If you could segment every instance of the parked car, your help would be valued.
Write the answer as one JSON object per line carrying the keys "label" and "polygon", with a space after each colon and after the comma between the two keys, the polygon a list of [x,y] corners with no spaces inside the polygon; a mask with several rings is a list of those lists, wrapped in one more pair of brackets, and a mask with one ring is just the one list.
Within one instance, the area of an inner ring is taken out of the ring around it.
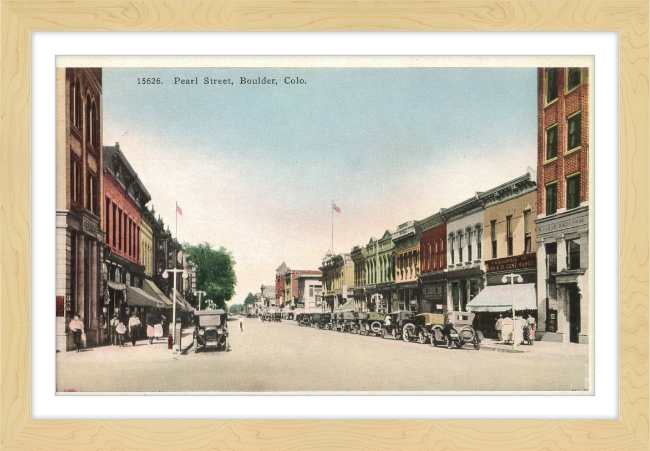
{"label": "parked car", "polygon": [[318,321],[317,326],[317,327],[323,329],[328,330],[332,329],[332,314],[330,313],[324,313],[320,315],[319,323]]}
{"label": "parked car", "polygon": [[210,347],[214,347],[218,350],[226,350],[228,346],[227,313],[222,310],[195,310],[193,318],[194,323],[193,340],[193,348],[194,352],[206,349]]}
{"label": "parked car", "polygon": [[342,312],[342,332],[346,332],[355,333],[352,331],[357,329],[356,325],[357,317],[355,312],[347,312]]}
{"label": "parked car", "polygon": [[277,312],[273,314],[271,320],[277,322],[281,322],[282,320],[282,314],[281,312]]}
{"label": "parked car", "polygon": [[480,349],[480,343],[484,338],[482,332],[474,330],[472,326],[475,314],[470,312],[460,312],[454,311],[448,312],[445,316],[445,324],[443,329],[437,328],[433,330],[431,345],[436,346],[439,344],[443,344],[450,349],[455,345],[459,350],[465,343],[471,343],[476,350]]}
{"label": "parked car", "polygon": [[367,312],[362,319],[360,318],[359,327],[360,325],[360,334],[364,335],[368,335],[373,334],[379,337],[382,331],[386,316],[387,315],[383,313],[373,312]]}
{"label": "parked car", "polygon": [[414,313],[410,311],[404,310],[400,310],[398,311],[394,311],[387,315],[390,319],[389,321],[384,320],[384,324],[382,328],[381,334],[382,338],[391,337],[394,339],[401,339],[402,335],[402,330],[404,321],[411,319],[414,315]]}

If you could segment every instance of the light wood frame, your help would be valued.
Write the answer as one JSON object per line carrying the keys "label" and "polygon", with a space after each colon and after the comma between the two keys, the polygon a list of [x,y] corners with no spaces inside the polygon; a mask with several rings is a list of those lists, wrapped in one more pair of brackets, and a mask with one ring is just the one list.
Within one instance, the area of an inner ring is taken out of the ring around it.
{"label": "light wood frame", "polygon": [[[523,2],[332,2],[318,1],[288,2],[238,1],[204,2],[25,2],[0,2],[0,121],[0,277],[1,361],[0,384],[0,446],[7,450],[136,449],[167,450],[226,449],[241,450],[330,449],[415,450],[434,449],[477,450],[498,449],[526,450],[541,449],[620,450],[649,449],[648,258],[649,223],[648,93],[648,2],[585,2],[581,1]],[[512,31],[539,30],[579,31],[610,30],[619,32],[620,54],[620,157],[619,256],[620,260],[619,419],[610,421],[137,421],[36,421],[31,419],[30,364],[31,235],[30,112],[31,30],[69,31],[74,30],[162,31],[173,30],[440,30]]]}

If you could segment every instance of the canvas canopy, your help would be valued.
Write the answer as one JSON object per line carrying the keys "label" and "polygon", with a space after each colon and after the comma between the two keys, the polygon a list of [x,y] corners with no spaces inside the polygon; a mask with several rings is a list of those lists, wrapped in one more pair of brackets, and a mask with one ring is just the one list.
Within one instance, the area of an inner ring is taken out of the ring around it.
{"label": "canvas canopy", "polygon": [[346,303],[340,306],[339,307],[336,311],[338,312],[347,311],[353,311],[354,309],[354,300],[353,298],[349,298]]}
{"label": "canvas canopy", "polygon": [[504,285],[488,286],[481,291],[474,299],[467,304],[466,309],[470,312],[499,312],[511,310],[514,302],[515,310],[537,310],[537,304],[535,284],[508,284]]}
{"label": "canvas canopy", "polygon": [[127,286],[127,292],[126,301],[128,306],[148,307],[152,307],[163,308],[164,304],[159,300],[151,296],[139,288],[135,287]]}

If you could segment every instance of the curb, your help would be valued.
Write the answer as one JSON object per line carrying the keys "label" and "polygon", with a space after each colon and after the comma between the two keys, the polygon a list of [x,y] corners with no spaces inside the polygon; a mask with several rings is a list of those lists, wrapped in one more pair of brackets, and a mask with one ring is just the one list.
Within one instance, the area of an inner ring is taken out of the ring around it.
{"label": "curb", "polygon": [[521,350],[517,350],[510,348],[505,348],[495,347],[491,346],[481,345],[481,350],[487,350],[496,352],[513,353],[526,353],[526,351]]}

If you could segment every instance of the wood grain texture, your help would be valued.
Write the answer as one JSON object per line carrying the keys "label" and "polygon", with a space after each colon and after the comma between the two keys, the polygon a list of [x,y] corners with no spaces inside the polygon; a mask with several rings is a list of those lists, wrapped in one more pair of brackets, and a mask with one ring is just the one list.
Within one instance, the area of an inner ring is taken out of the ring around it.
{"label": "wood grain texture", "polygon": [[[648,271],[649,234],[648,83],[648,3],[642,2],[247,2],[0,2],[0,140],[0,355],[0,447],[9,450],[131,449],[162,450],[218,449],[239,450],[349,449],[354,450],[530,450],[560,449],[574,450],[645,450],[649,449]],[[620,33],[620,250],[620,418],[616,421],[34,421],[30,420],[30,182],[30,32],[40,30],[402,30],[470,30],[493,31],[556,30],[612,30]]]}

